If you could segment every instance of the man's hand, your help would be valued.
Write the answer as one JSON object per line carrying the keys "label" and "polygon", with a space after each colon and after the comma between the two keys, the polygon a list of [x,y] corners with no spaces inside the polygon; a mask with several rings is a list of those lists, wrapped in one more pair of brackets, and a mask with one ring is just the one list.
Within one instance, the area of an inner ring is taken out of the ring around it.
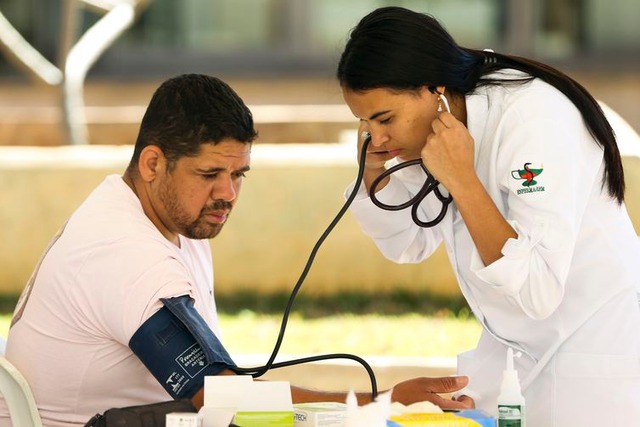
{"label": "man's hand", "polygon": [[423,377],[411,379],[397,384],[393,389],[392,400],[407,405],[418,402],[424,401],[428,401],[438,406],[443,409],[470,409],[475,407],[474,400],[467,396],[462,396],[456,400],[446,397],[441,396],[440,394],[449,394],[460,390],[468,384],[468,378],[464,376],[447,377],[433,378]]}

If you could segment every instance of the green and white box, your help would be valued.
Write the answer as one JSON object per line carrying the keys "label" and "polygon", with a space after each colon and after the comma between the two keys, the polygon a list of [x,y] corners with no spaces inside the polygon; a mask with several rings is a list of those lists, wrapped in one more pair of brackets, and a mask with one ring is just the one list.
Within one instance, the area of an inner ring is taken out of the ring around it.
{"label": "green and white box", "polygon": [[344,427],[346,420],[346,413],[347,405],[342,403],[328,402],[319,402],[315,403],[303,403],[294,405],[294,427]]}

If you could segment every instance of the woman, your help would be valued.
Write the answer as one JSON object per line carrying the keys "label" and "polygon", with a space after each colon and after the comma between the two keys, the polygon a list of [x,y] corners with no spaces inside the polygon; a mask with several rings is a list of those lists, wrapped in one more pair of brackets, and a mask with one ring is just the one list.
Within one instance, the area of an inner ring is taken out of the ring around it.
{"label": "woman", "polygon": [[[628,425],[629,420],[640,419],[640,314],[635,289],[640,279],[640,244],[624,205],[624,180],[621,159],[612,130],[596,101],[581,85],[551,67],[523,58],[460,47],[434,18],[402,8],[385,7],[368,14],[352,31],[336,70],[345,101],[361,123],[360,131],[371,134],[365,157],[363,182],[351,209],[364,232],[372,238],[385,256],[399,263],[423,261],[444,242],[462,292],[484,329],[476,350],[458,356],[458,372],[471,378],[466,394],[474,398],[477,406],[494,413],[508,346],[522,355],[515,361],[526,402],[528,426],[595,425]],[[385,205],[401,205],[416,195],[426,179],[419,163],[382,178],[387,160],[396,163],[419,158],[440,185],[417,206],[414,219],[409,209],[389,211],[377,207],[370,195]],[[429,224],[443,209],[447,209],[441,223]],[[447,194],[454,200],[447,205]]]}

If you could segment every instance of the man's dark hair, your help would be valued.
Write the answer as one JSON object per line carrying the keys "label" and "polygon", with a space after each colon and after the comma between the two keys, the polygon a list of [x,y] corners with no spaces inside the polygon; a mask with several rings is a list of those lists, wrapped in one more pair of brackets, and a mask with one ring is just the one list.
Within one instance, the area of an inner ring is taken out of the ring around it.
{"label": "man's dark hair", "polygon": [[142,120],[133,155],[128,168],[129,173],[136,170],[140,154],[144,147],[151,145],[158,146],[163,152],[168,161],[169,169],[181,157],[196,156],[200,151],[201,145],[205,143],[215,144],[229,138],[243,143],[251,143],[257,136],[251,112],[233,89],[223,81],[215,77],[199,74],[185,74],[167,80],[155,91]]}

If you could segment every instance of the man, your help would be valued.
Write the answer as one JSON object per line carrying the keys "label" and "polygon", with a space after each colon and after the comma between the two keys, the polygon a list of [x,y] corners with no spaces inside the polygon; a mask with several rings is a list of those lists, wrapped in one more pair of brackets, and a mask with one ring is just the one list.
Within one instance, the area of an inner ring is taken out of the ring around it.
{"label": "man", "polygon": [[[237,199],[245,174],[249,171],[251,143],[257,136],[250,111],[228,85],[216,78],[194,74],[178,76],[163,83],[155,93],[143,119],[132,158],[123,176],[109,175],[78,208],[52,242],[32,276],[16,308],[8,340],[6,357],[23,373],[32,388],[45,427],[82,426],[93,414],[112,408],[164,401],[174,398],[191,398],[196,407],[202,407],[204,375],[233,375],[235,365],[220,342],[213,290],[213,273],[209,243],[222,229]],[[406,403],[428,399],[447,407],[468,407],[471,403],[444,400],[432,392],[453,392],[466,384],[466,378],[420,379],[400,383],[394,390],[393,399]],[[292,388],[293,401],[345,401],[345,394]]]}

